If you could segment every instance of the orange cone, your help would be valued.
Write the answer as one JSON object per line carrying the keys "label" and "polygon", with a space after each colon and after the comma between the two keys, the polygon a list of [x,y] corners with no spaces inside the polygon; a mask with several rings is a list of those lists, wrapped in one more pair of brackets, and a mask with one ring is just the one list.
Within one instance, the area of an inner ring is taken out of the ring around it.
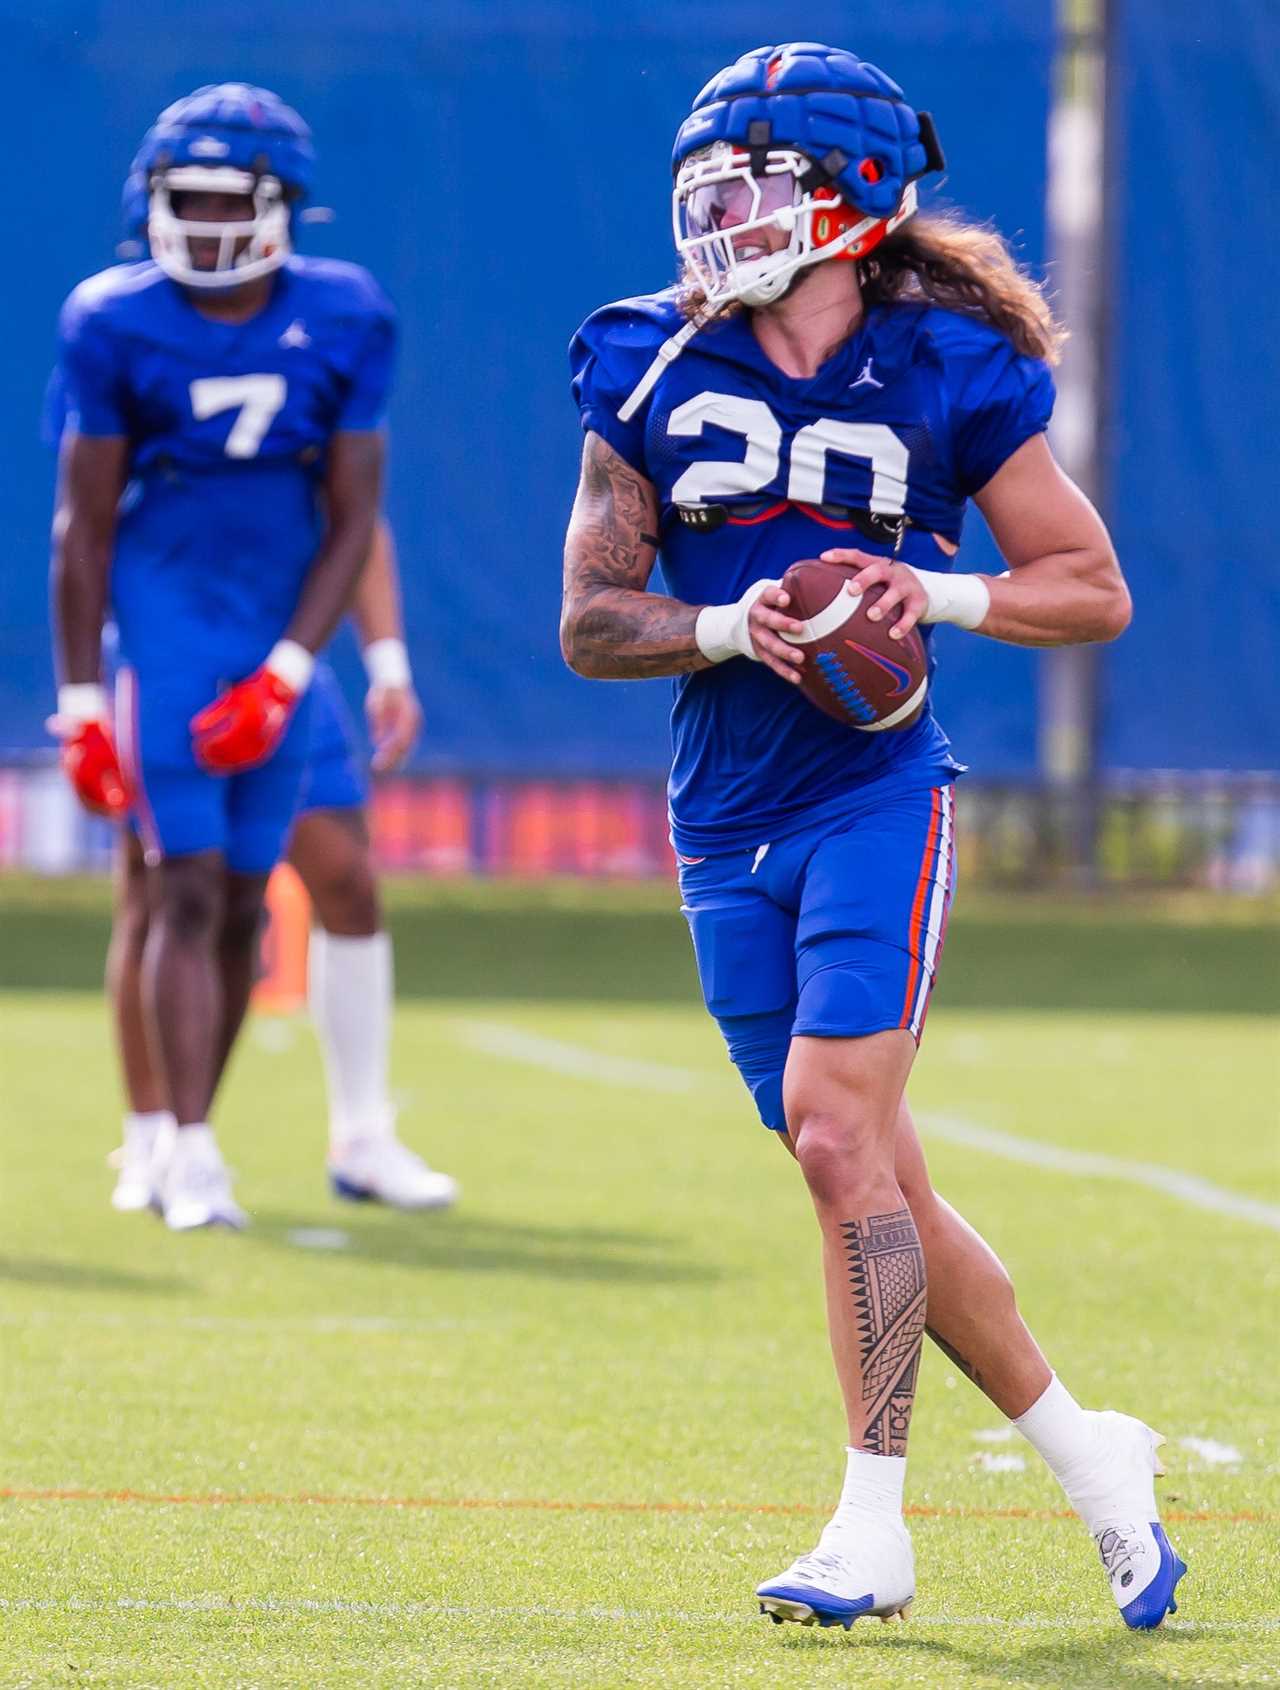
{"label": "orange cone", "polygon": [[300,877],[290,865],[281,862],[273,872],[268,883],[265,903],[267,918],[261,941],[261,973],[254,989],[252,1003],[257,1011],[273,1014],[294,1014],[305,1007],[307,994],[307,963],[312,904]]}

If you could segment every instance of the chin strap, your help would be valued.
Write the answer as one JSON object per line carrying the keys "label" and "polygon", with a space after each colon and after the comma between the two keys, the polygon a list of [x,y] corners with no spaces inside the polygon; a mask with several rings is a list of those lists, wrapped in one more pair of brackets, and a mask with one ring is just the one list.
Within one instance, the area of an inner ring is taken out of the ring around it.
{"label": "chin strap", "polygon": [[662,343],[653,359],[628,397],[620,407],[617,414],[620,421],[629,422],[654,388],[664,369],[678,358],[695,334],[716,316],[719,306],[704,306],[672,336]]}

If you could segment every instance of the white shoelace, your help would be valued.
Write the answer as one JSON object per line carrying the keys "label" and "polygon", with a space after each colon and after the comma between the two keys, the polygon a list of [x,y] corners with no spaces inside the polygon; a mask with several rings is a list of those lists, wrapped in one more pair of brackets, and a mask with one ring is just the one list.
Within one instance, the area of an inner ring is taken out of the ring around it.
{"label": "white shoelace", "polygon": [[807,1576],[815,1576],[829,1575],[840,1578],[845,1571],[844,1558],[837,1552],[819,1547],[799,1558],[795,1563],[795,1570]]}
{"label": "white shoelace", "polygon": [[1104,1568],[1113,1580],[1127,1568],[1132,1566],[1142,1556],[1143,1548],[1136,1526],[1131,1525],[1110,1526],[1098,1533],[1095,1539]]}

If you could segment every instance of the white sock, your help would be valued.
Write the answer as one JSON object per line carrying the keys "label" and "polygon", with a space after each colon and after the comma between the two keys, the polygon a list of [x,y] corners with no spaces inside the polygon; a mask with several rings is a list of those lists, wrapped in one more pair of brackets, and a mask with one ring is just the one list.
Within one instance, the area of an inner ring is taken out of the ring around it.
{"label": "white sock", "polygon": [[1096,1431],[1090,1415],[1078,1404],[1055,1374],[1042,1394],[1023,1415],[1013,1420],[1012,1424],[1034,1447],[1070,1495],[1071,1486],[1093,1463],[1096,1450]]}
{"label": "white sock", "polygon": [[149,1112],[129,1111],[124,1118],[124,1137],[126,1142],[137,1140],[140,1146],[146,1146],[154,1142],[156,1135],[166,1128],[177,1125],[171,1111],[160,1110]]}
{"label": "white sock", "polygon": [[208,1122],[179,1123],[167,1145],[163,1137],[157,1139],[157,1148],[153,1153],[153,1167],[159,1165],[163,1176],[177,1169],[221,1159],[212,1127]]}
{"label": "white sock", "polygon": [[308,969],[308,1005],[322,1047],[330,1108],[330,1141],[335,1147],[349,1140],[391,1135],[395,1127],[389,1088],[389,1052],[393,999],[393,965],[391,939],[385,931],[363,937],[336,936],[316,928],[311,934]]}
{"label": "white sock", "polygon": [[862,1519],[870,1515],[901,1520],[906,1463],[903,1457],[880,1456],[850,1447],[847,1451],[847,1470],[837,1514],[848,1510]]}

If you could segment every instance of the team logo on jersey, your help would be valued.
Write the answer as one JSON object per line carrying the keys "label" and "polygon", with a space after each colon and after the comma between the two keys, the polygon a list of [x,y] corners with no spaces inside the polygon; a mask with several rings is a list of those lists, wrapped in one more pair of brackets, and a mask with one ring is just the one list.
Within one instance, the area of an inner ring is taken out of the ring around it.
{"label": "team logo on jersey", "polygon": [[278,343],[281,348],[290,348],[303,349],[311,345],[311,339],[301,319],[294,319],[279,337]]}
{"label": "team logo on jersey", "polygon": [[873,359],[869,357],[855,381],[849,384],[851,389],[866,385],[879,389],[884,387],[884,383],[872,375],[872,367]]}

